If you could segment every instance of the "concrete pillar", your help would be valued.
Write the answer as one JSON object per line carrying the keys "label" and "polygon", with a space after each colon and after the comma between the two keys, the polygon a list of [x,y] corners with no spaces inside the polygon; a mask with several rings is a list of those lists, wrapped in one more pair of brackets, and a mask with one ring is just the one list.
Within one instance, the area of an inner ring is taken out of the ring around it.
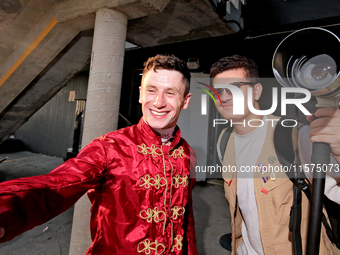
{"label": "concrete pillar", "polygon": [[[125,47],[127,24],[127,17],[123,14],[110,9],[99,9],[96,14],[90,73],[85,113],[85,117],[82,142],[82,147],[89,143],[95,138],[117,129],[122,75]],[[90,209],[91,205],[86,194],[76,203],[75,207],[70,246],[70,255],[84,255],[86,251],[91,244],[90,229]]]}

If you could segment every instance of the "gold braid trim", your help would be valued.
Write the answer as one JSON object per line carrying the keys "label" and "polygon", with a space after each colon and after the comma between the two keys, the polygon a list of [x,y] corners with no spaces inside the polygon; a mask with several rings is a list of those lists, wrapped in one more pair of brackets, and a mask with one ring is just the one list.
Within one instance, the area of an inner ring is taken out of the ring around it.
{"label": "gold braid trim", "polygon": [[176,188],[178,188],[180,184],[181,185],[184,187],[186,187],[187,186],[189,182],[188,179],[188,175],[184,175],[182,178],[178,173],[176,176],[172,178],[172,185]]}
{"label": "gold braid trim", "polygon": [[[166,179],[166,186],[164,194],[164,206],[166,214],[167,214],[166,205],[167,192],[168,188],[168,183]],[[164,154],[162,156],[163,164],[163,168],[164,176],[166,177],[165,161]],[[167,220],[165,220],[163,226],[163,236],[165,233],[166,224]],[[163,144],[161,147],[161,151],[163,151]],[[170,195],[171,197],[171,192]]]}
{"label": "gold braid trim", "polygon": [[[148,239],[145,239],[145,240],[139,243],[137,247],[138,254],[143,252],[148,255],[149,253],[150,255],[151,251],[155,251],[155,255],[159,255],[163,253],[165,251],[165,247],[164,244],[156,242],[158,241],[152,242]],[[159,253],[159,248],[161,248],[161,250]]]}
{"label": "gold braid trim", "polygon": [[140,178],[139,182],[139,186],[142,187],[144,186],[147,190],[148,189],[152,186],[153,186],[157,189],[159,189],[161,187],[166,185],[167,184],[167,180],[163,177],[161,177],[157,174],[156,176],[155,174],[155,178],[150,177],[149,173],[148,175],[147,173],[146,175]]}
{"label": "gold braid trim", "polygon": [[[166,216],[166,212],[161,210],[160,211],[158,207],[153,208],[155,209],[149,208],[148,208],[145,210],[140,211],[139,216],[143,219],[150,223],[152,222],[152,220],[157,223],[161,221],[165,220]],[[175,207],[171,208],[171,219],[175,220],[183,216],[185,212],[185,208],[184,207],[174,206]]]}
{"label": "gold braid trim", "polygon": [[[137,146],[137,151],[140,153],[145,155],[150,154],[154,157],[161,156],[163,155],[161,148],[156,147],[153,143],[151,146],[152,147],[147,147],[146,144],[142,143],[144,144],[138,145]],[[158,151],[160,152],[157,152]]]}
{"label": "gold braid trim", "polygon": [[171,218],[175,220],[179,217],[183,216],[185,212],[185,208],[183,207],[173,206],[175,207],[171,208],[172,213]]}
{"label": "gold braid trim", "polygon": [[180,148],[174,150],[171,152],[169,152],[169,156],[174,158],[177,159],[177,157],[184,158],[187,156],[184,154],[184,150],[182,146],[178,147]]}
{"label": "gold braid trim", "polygon": [[175,239],[174,237],[175,243],[172,247],[171,251],[172,253],[175,249],[175,248],[179,251],[181,250],[183,246],[182,242],[183,238],[183,236],[179,235],[177,235]]}
{"label": "gold braid trim", "polygon": [[164,220],[166,216],[166,214],[165,212],[158,209],[158,207],[153,208],[155,209],[149,208],[145,210],[142,210],[139,214],[139,216],[143,219],[147,220],[148,223],[150,223],[152,222],[152,218],[157,224],[160,221]]}

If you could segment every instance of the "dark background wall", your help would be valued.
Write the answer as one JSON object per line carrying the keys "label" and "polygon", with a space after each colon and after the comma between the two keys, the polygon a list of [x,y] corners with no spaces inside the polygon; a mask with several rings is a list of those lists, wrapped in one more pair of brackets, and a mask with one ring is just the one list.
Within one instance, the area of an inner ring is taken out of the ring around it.
{"label": "dark background wall", "polygon": [[75,91],[76,98],[86,98],[88,81],[88,74],[86,71],[85,73],[81,73],[71,80],[67,86],[66,86],[27,121],[15,134],[15,138],[21,140],[27,146],[30,151],[65,158],[67,153],[67,149],[71,147],[73,143],[74,125],[75,121],[76,101],[69,101],[69,91]]}

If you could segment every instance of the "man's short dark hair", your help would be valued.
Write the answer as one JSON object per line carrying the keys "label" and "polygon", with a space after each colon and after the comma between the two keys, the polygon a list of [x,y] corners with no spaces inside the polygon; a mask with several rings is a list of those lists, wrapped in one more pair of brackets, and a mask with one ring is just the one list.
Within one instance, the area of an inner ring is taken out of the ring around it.
{"label": "man's short dark hair", "polygon": [[215,63],[214,63],[210,69],[210,74],[211,78],[214,78],[219,74],[225,71],[230,70],[238,69],[242,69],[244,70],[246,74],[246,78],[251,78],[254,82],[258,82],[259,75],[258,72],[258,68],[255,62],[252,60],[243,56],[238,55],[234,55],[232,56],[225,57],[219,60]]}
{"label": "man's short dark hair", "polygon": [[147,61],[144,68],[142,81],[143,81],[145,74],[151,69],[156,72],[156,70],[161,69],[170,70],[174,70],[179,72],[183,75],[182,81],[185,86],[184,97],[189,93],[190,89],[190,79],[191,77],[190,72],[185,61],[181,60],[173,55],[157,55],[154,57],[150,57]]}

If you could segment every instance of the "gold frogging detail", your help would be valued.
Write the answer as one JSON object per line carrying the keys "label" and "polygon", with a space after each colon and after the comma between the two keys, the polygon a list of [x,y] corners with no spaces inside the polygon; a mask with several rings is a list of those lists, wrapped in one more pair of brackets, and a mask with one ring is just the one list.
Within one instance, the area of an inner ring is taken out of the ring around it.
{"label": "gold frogging detail", "polygon": [[184,149],[181,145],[178,149],[174,149],[174,150],[169,152],[169,156],[174,158],[177,159],[177,157],[184,158],[187,156],[184,153]]}
{"label": "gold frogging detail", "polygon": [[171,252],[173,252],[176,248],[179,252],[181,250],[183,246],[182,242],[183,238],[183,236],[179,235],[177,235],[174,239],[175,243],[172,247]]}
{"label": "gold frogging detail", "polygon": [[171,208],[172,213],[171,216],[172,219],[175,220],[179,217],[183,216],[185,212],[185,208],[183,207],[173,206],[175,207]]}
{"label": "gold frogging detail", "polygon": [[151,147],[147,147],[144,143],[140,145],[137,145],[137,151],[140,153],[145,155],[150,154],[152,155],[152,157],[162,156],[163,154],[161,149],[157,147],[153,144],[152,143]]}
{"label": "gold frogging detail", "polygon": [[[166,217],[166,212],[161,210],[160,211],[158,207],[153,208],[155,209],[150,208],[140,211],[139,216],[143,219],[150,223],[152,222],[152,220],[157,223],[164,220]],[[174,206],[175,207],[171,208],[171,219],[173,220],[177,220],[178,218],[183,216],[185,212],[185,208],[184,207]]]}
{"label": "gold frogging detail", "polygon": [[139,186],[142,187],[144,186],[147,190],[148,189],[152,186],[153,186],[157,189],[158,189],[162,186],[164,186],[167,184],[167,180],[163,177],[161,177],[157,174],[156,176],[155,174],[155,178],[153,178],[148,174],[140,178],[139,182]]}
{"label": "gold frogging detail", "polygon": [[[152,144],[149,148],[144,142],[140,145],[137,145],[137,152],[146,155],[150,155],[155,158],[158,156],[162,156],[163,162],[164,177],[160,177],[157,173],[154,178],[147,174],[139,179],[139,186],[148,189],[153,185],[156,189],[165,186],[164,202],[164,206],[166,209],[166,202],[168,187],[168,182],[166,178],[165,155],[163,152],[163,145],[159,148]],[[156,207],[154,209],[150,208],[143,210],[139,213],[140,217],[150,223],[154,220],[154,222],[164,221],[163,230],[163,234],[164,236],[167,220],[165,219],[169,216],[172,228],[173,220],[176,220],[180,217],[184,216],[185,208],[183,207],[174,206],[174,207],[170,209],[170,215],[166,215],[168,214],[167,210],[163,211]],[[179,174],[173,177],[173,167],[170,159],[171,157],[175,159],[180,158],[186,158],[187,156],[184,152],[183,146],[178,147],[180,148],[170,150],[168,159],[171,166],[171,178],[170,195],[171,193],[172,187],[178,188],[181,184],[184,187],[188,186],[189,180],[188,181],[189,175],[180,176]],[[137,249],[138,253],[142,253],[149,255],[153,250],[155,255],[161,255],[165,250],[165,245],[156,241],[152,242],[148,239],[146,239],[138,244]],[[178,235],[173,240],[173,228],[171,231],[171,237],[172,241],[170,246],[172,253],[176,248],[179,252],[182,248],[182,244],[183,236]],[[171,194],[170,196],[170,206],[171,204]]]}
{"label": "gold frogging detail", "polygon": [[165,212],[158,209],[158,207],[153,208],[155,209],[149,208],[145,210],[142,210],[139,214],[140,217],[150,223],[153,220],[158,223],[160,221],[164,220],[166,218],[166,214]]}
{"label": "gold frogging detail", "polygon": [[145,240],[139,243],[137,247],[138,254],[143,252],[148,255],[149,253],[150,255],[151,251],[155,251],[155,255],[159,255],[163,253],[165,251],[165,247],[164,244],[156,242],[158,241],[156,240],[153,242],[152,243],[149,239],[145,239]]}
{"label": "gold frogging detail", "polygon": [[172,178],[172,185],[176,188],[178,188],[180,184],[181,185],[184,187],[186,187],[187,186],[189,182],[188,179],[188,175],[184,175],[182,178],[178,173],[176,176]]}

